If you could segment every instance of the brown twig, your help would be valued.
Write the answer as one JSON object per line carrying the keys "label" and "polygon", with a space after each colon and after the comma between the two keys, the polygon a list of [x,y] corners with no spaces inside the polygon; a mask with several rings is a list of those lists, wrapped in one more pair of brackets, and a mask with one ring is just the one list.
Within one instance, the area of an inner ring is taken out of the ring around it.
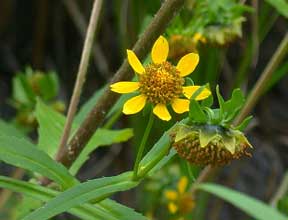
{"label": "brown twig", "polygon": [[[86,34],[86,30],[88,25],[75,0],[62,0],[63,4],[64,4],[76,27],[80,34],[83,38],[84,39]],[[100,47],[97,42],[94,42],[92,53],[94,58],[94,62],[99,71],[99,72],[103,77],[108,78],[109,69],[107,61]]]}
{"label": "brown twig", "polygon": [[74,89],[73,93],[69,107],[66,121],[63,134],[61,138],[59,149],[56,156],[56,160],[60,160],[61,156],[65,154],[69,153],[69,149],[66,146],[67,140],[68,140],[74,117],[76,112],[80,97],[81,93],[85,80],[87,71],[92,47],[96,28],[102,4],[102,0],[95,0],[94,2],[89,24],[82,54],[80,64]]}
{"label": "brown twig", "polygon": [[270,203],[271,206],[276,207],[276,206],[278,202],[285,194],[286,193],[288,192],[288,172],[286,172],[279,186],[277,191],[271,200]]}
{"label": "brown twig", "polygon": [[[9,199],[13,192],[7,189],[3,189],[0,193],[0,210],[1,210]],[[20,168],[16,168],[11,175],[11,178],[16,179],[22,179],[23,175],[24,177],[25,172],[26,171]]]}
{"label": "brown twig", "polygon": [[[64,148],[63,151],[59,152],[57,159],[63,164],[67,167],[70,167],[72,163],[78,156],[81,152],[84,147],[92,136],[96,130],[102,123],[108,111],[115,103],[118,99],[119,95],[110,91],[108,86],[97,103],[88,115],[75,134],[69,144],[68,148]],[[145,31],[138,40],[133,48],[134,51],[140,59],[143,59],[147,54],[152,46],[153,42],[163,33],[166,27],[171,20],[183,5],[185,0],[166,0],[162,5],[162,6],[154,17],[150,24]],[[120,81],[130,80],[133,76],[132,70],[128,64],[126,59],[110,82],[113,83]]]}

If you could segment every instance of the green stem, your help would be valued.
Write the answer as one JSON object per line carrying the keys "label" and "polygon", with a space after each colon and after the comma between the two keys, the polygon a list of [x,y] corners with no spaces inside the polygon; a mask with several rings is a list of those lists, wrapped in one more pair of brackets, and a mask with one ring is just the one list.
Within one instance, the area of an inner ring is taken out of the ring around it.
{"label": "green stem", "polygon": [[154,120],[154,118],[153,111],[151,110],[148,123],[145,130],[143,137],[141,141],[141,143],[138,149],[137,155],[133,170],[133,179],[135,180],[137,179],[138,171],[139,164],[143,154],[147,140],[151,130]]}
{"label": "green stem", "polygon": [[103,128],[108,129],[110,129],[116,122],[122,114],[122,110],[119,110],[115,112],[103,126]]}

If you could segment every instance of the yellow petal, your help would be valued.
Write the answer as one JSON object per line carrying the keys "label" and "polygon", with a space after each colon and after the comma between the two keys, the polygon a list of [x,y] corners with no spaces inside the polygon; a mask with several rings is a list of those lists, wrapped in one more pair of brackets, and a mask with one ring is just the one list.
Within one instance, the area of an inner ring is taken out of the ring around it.
{"label": "yellow petal", "polygon": [[123,113],[127,115],[132,114],[138,113],[140,111],[144,108],[146,101],[147,97],[146,96],[141,94],[141,95],[136,96],[126,101],[123,107]]}
{"label": "yellow petal", "polygon": [[199,55],[195,53],[190,53],[182,57],[178,63],[176,68],[180,71],[180,76],[184,77],[185,76],[189,75],[192,71],[193,72],[197,65],[199,61]]}
{"label": "yellow petal", "polygon": [[175,214],[178,210],[178,208],[176,204],[174,203],[169,203],[168,205],[168,209],[170,213]]}
{"label": "yellow petal", "polygon": [[167,121],[169,121],[171,118],[171,116],[166,106],[167,105],[162,104],[158,104],[154,107],[153,112],[154,114],[162,120]]}
{"label": "yellow petal", "polygon": [[[184,96],[188,98],[189,100],[193,95],[201,86],[183,86],[185,87],[181,87],[183,88],[183,92]],[[204,88],[204,90],[197,96],[195,100],[201,100],[205,99],[211,95],[211,91],[206,88]]]}
{"label": "yellow petal", "polygon": [[186,99],[183,99],[177,98],[173,100],[171,104],[172,104],[172,107],[175,112],[179,114],[181,114],[185,112],[189,111],[189,107],[190,101]]}
{"label": "yellow petal", "polygon": [[186,176],[182,176],[184,177],[181,177],[177,185],[178,191],[180,194],[183,194],[186,190],[188,183],[188,178]]}
{"label": "yellow petal", "polygon": [[124,94],[126,93],[130,93],[136,91],[138,88],[139,90],[139,82],[128,82],[122,81],[124,82],[118,82],[111,85],[110,86],[111,91],[118,93]]}
{"label": "yellow petal", "polygon": [[176,191],[172,190],[166,190],[164,193],[166,199],[171,201],[172,199],[172,201],[177,199],[178,195]]}
{"label": "yellow petal", "polygon": [[152,48],[151,54],[152,58],[152,61],[156,64],[162,63],[162,62],[166,61],[169,51],[169,45],[167,39],[162,36],[160,36],[155,42]]}
{"label": "yellow petal", "polygon": [[141,74],[142,74],[146,71],[145,70],[143,66],[137,57],[135,53],[131,50],[127,50],[127,53],[128,61],[130,65],[136,73]]}

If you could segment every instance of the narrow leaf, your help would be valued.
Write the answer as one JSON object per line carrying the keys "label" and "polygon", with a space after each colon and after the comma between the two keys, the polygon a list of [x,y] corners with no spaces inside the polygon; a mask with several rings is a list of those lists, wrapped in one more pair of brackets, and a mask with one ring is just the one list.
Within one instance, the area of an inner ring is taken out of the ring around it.
{"label": "narrow leaf", "polygon": [[215,195],[227,201],[258,220],[277,220],[287,220],[288,216],[285,216],[275,209],[267,205],[261,201],[254,198],[248,196],[244,194],[216,184],[202,184],[197,187],[197,188]]}
{"label": "narrow leaf", "polygon": [[40,174],[47,177],[52,180],[60,184],[64,188],[70,187],[76,183],[76,181],[73,176],[71,176],[65,167],[51,159],[50,157],[31,143],[24,139],[20,139],[15,137],[7,136],[0,136],[0,160],[12,165],[26,169]]}
{"label": "narrow leaf", "polygon": [[266,0],[267,3],[271,5],[283,16],[287,18],[288,18],[288,2],[284,0]]}
{"label": "narrow leaf", "polygon": [[[99,203],[93,204],[85,204],[68,210],[70,213],[83,219],[96,220],[136,220],[134,219],[141,220],[148,220],[144,216],[136,212],[132,209],[109,199],[105,199]],[[43,202],[46,202],[58,195],[60,192],[48,188],[23,181],[14,179],[8,177],[0,176],[0,187],[8,189],[15,192],[21,193]]]}
{"label": "narrow leaf", "polygon": [[196,100],[192,99],[190,102],[190,106],[189,115],[190,120],[193,121],[200,123],[204,123],[207,122],[208,118],[207,118],[205,113],[202,109],[200,105]]}
{"label": "narrow leaf", "polygon": [[87,202],[91,201],[98,202],[102,200],[115,192],[127,190],[135,186],[139,183],[131,180],[132,176],[132,172],[128,172],[118,176],[110,177],[106,177],[98,179],[88,181],[75,186],[61,193],[51,200],[44,206],[38,209],[27,216],[22,220],[45,220],[50,218],[56,215]]}

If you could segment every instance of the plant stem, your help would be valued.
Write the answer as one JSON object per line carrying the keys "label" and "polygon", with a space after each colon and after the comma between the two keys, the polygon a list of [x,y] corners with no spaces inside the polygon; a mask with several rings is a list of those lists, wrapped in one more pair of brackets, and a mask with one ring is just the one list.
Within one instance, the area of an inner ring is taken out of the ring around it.
{"label": "plant stem", "polygon": [[[66,167],[70,167],[74,160],[76,159],[90,139],[98,127],[100,126],[109,110],[116,102],[120,96],[110,90],[109,86],[108,86],[101,97],[82,123],[69,143],[68,148],[64,148],[63,153],[59,154],[58,160]],[[149,25],[133,47],[133,50],[141,61],[148,53],[153,43],[165,29],[171,20],[176,14],[184,4],[185,0],[165,0],[158,11]],[[133,72],[126,59],[112,79],[110,83],[114,83],[120,81],[124,81],[131,80],[133,76]],[[69,154],[69,149],[74,154]]]}
{"label": "plant stem", "polygon": [[[0,191],[0,212],[4,206],[9,199],[13,192],[8,189],[2,189],[4,190]],[[11,178],[16,179],[22,179],[23,175],[24,177],[25,172],[26,171],[20,168],[16,168],[11,175]]]}
{"label": "plant stem", "polygon": [[284,176],[284,177],[279,186],[277,191],[272,199],[271,198],[270,204],[272,207],[276,207],[278,202],[288,191],[288,171],[287,171]]}
{"label": "plant stem", "polygon": [[73,151],[67,151],[66,146],[69,136],[71,129],[74,116],[76,112],[80,97],[83,85],[85,81],[92,47],[99,16],[102,3],[102,0],[95,0],[94,2],[87,33],[85,40],[78,72],[76,81],[73,93],[69,107],[66,121],[63,134],[60,142],[59,149],[56,156],[56,160],[59,160],[64,156],[62,155],[68,153],[73,155]]}
{"label": "plant stem", "polygon": [[288,49],[288,32],[287,32],[272,58],[266,67],[250,93],[244,106],[236,119],[235,118],[234,125],[235,125],[239,124],[252,110],[255,106],[262,94],[276,69],[287,53]]}
{"label": "plant stem", "polygon": [[142,158],[146,143],[152,127],[154,120],[154,118],[153,111],[151,110],[148,123],[147,125],[143,136],[139,147],[138,150],[136,159],[133,170],[133,180],[136,180],[138,176],[138,170],[139,164]]}

